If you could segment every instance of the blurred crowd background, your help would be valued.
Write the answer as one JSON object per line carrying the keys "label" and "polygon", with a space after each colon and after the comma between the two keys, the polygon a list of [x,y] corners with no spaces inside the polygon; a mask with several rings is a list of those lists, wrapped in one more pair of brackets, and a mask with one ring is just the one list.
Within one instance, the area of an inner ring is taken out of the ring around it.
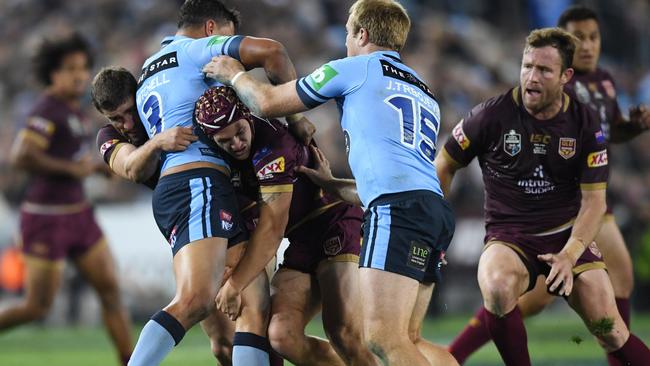
{"label": "blurred crowd background", "polygon": [[[7,162],[10,146],[29,109],[40,92],[32,77],[30,60],[36,46],[43,37],[78,30],[91,41],[96,56],[93,74],[103,66],[120,64],[137,75],[144,59],[158,48],[162,37],[175,33],[177,12],[182,0],[0,0],[0,192],[0,247],[9,246],[17,229],[17,208],[26,177],[9,169]],[[402,0],[412,19],[413,27],[402,55],[405,62],[415,69],[433,90],[441,104],[443,126],[439,144],[444,143],[451,129],[472,106],[517,84],[521,54],[525,38],[530,29],[553,25],[561,12],[574,2],[570,0]],[[352,0],[227,0],[242,13],[240,34],[273,38],[285,44],[300,76],[309,73],[328,60],[345,57],[345,23]],[[622,111],[640,103],[650,104],[650,3],[646,0],[591,0],[579,2],[594,8],[599,13],[603,45],[600,64],[614,75]],[[650,289],[650,143],[649,132],[627,144],[612,147],[610,187],[614,211],[634,258],[637,281],[634,298],[636,307],[650,310],[650,300],[640,295]],[[456,303],[463,305],[457,309],[470,310],[480,301],[475,278],[476,263],[482,242],[482,183],[479,168],[474,166],[458,175],[450,198],[459,220],[459,229],[449,257],[448,280],[436,296],[437,308]],[[151,196],[147,190],[118,179],[107,180],[99,177],[87,182],[87,192],[100,210],[119,210],[136,202],[147,208]],[[332,162],[336,175],[349,175],[335,105],[329,104],[307,114],[319,127],[317,139]],[[105,122],[93,109],[87,96],[84,105],[94,124],[87,148],[94,152],[94,132]],[[142,225],[150,225],[146,229],[132,224],[130,230],[155,233],[150,211],[142,208]],[[160,235],[146,245],[165,247]],[[143,243],[120,244],[135,248]],[[142,267],[152,265],[143,260]],[[162,265],[168,266],[168,257]]]}

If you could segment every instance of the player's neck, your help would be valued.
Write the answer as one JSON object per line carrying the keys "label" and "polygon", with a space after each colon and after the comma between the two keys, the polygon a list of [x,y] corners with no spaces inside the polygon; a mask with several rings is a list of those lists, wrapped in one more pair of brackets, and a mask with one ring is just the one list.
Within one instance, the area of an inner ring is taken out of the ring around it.
{"label": "player's neck", "polygon": [[176,36],[181,36],[190,38],[195,39],[206,37],[206,35],[202,28],[194,27],[184,27],[177,30]]}
{"label": "player's neck", "polygon": [[371,43],[368,43],[367,45],[362,48],[361,49],[360,55],[365,55],[380,51],[387,52],[398,52],[394,50],[386,47],[381,47]]}

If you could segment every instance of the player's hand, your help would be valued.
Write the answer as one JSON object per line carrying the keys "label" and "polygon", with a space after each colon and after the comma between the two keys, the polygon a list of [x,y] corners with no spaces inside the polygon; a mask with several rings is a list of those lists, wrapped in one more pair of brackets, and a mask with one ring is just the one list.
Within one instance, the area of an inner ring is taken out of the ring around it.
{"label": "player's hand", "polygon": [[547,263],[551,268],[551,269],[545,283],[548,287],[549,292],[556,293],[561,296],[569,296],[572,290],[573,284],[573,273],[572,271],[574,264],[570,257],[564,252],[553,254],[537,255],[538,259]]}
{"label": "player's hand", "polygon": [[77,161],[71,164],[71,167],[69,171],[69,174],[78,179],[82,179],[96,172],[97,171],[97,167],[96,163],[91,155],[87,154]]}
{"label": "player's hand", "polygon": [[312,145],[309,148],[311,149],[313,154],[314,160],[314,167],[313,169],[303,166],[296,167],[296,171],[304,174],[317,185],[325,189],[329,184],[329,183],[335,179],[332,174],[329,162],[321,150],[316,147]]}
{"label": "player's hand", "polygon": [[230,279],[223,284],[216,297],[215,301],[217,308],[224,313],[234,322],[239,316],[241,311],[241,296],[240,292],[235,289],[231,284]]}
{"label": "player's hand", "polygon": [[198,140],[197,136],[193,134],[193,127],[174,127],[158,134],[154,137],[160,149],[166,152],[183,151],[193,142]]}
{"label": "player's hand", "polygon": [[212,78],[226,85],[231,85],[230,83],[233,77],[240,71],[245,71],[244,66],[238,61],[228,56],[215,56],[210,62],[204,66],[203,71],[207,77]]}
{"label": "player's hand", "polygon": [[643,130],[650,129],[650,108],[645,105],[640,105],[630,109],[629,115],[630,117],[630,122],[631,122],[638,126]]}
{"label": "player's hand", "polygon": [[297,139],[306,146],[310,145],[311,142],[316,131],[315,125],[301,114],[290,115],[286,117],[288,124],[290,133]]}

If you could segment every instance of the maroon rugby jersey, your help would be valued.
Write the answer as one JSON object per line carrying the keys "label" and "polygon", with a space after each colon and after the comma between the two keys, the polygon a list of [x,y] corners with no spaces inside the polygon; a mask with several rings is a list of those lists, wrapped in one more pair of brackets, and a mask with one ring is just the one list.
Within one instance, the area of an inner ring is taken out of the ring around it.
{"label": "maroon rugby jersey", "polygon": [[[98,132],[96,141],[100,154],[105,162],[112,168],[113,160],[118,150],[125,144],[131,144],[137,147],[142,145],[149,139],[141,124],[139,123],[136,125],[142,127],[135,130],[137,134],[133,137],[127,137],[120,133],[113,125],[109,124],[102,127]],[[159,178],[160,169],[157,169],[155,174],[142,184],[154,190]]]}
{"label": "maroon rugby jersey", "polygon": [[243,211],[247,206],[244,202],[248,201],[249,205],[258,200],[260,193],[293,192],[287,227],[284,235],[290,239],[312,239],[317,237],[318,233],[327,229],[330,222],[347,210],[357,210],[360,218],[363,212],[356,207],[343,202],[330,195],[325,193],[307,177],[296,172],[295,168],[302,165],[313,166],[313,160],[310,149],[299,142],[291,135],[285,125],[277,120],[253,119],[254,139],[251,149],[250,158],[244,161],[231,162],[231,168],[233,172],[233,185],[238,195],[246,196],[238,200]]}
{"label": "maroon rugby jersey", "polygon": [[526,111],[521,100],[520,90],[518,86],[508,92],[476,106],[453,130],[452,135],[446,143],[443,152],[462,166],[469,164],[474,157],[478,157],[485,186],[485,211],[487,228],[500,228],[526,233],[540,233],[566,224],[576,216],[579,210],[581,198],[580,190],[605,189],[608,176],[607,145],[598,121],[590,110],[563,93],[563,106],[558,115],[548,120],[537,120]]}
{"label": "maroon rugby jersey", "polygon": [[623,120],[616,96],[615,84],[610,74],[606,71],[598,68],[593,72],[586,73],[577,71],[569,82],[565,87],[568,93],[575,97],[578,101],[592,109],[598,117],[602,131],[608,142],[610,139],[611,126],[617,123],[621,123]]}
{"label": "maroon rugby jersey", "polygon": [[[78,159],[81,151],[83,140],[88,137],[86,122],[80,111],[74,110],[64,102],[48,95],[44,95],[36,104],[28,116],[26,125],[20,132],[25,137],[44,149],[45,153],[55,158],[73,161]],[[45,173],[37,173],[32,175],[27,190],[25,200],[27,202],[42,204],[71,204],[83,202],[85,197],[81,180],[70,176]]]}

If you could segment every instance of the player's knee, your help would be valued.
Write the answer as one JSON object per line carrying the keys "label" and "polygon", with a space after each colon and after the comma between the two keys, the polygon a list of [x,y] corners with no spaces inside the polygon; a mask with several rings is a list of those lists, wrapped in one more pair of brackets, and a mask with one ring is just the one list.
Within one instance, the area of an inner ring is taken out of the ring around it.
{"label": "player's knee", "polygon": [[360,328],[354,324],[339,322],[336,324],[331,324],[329,325],[325,324],[325,332],[332,345],[337,349],[342,351],[347,354],[356,353],[357,348],[358,348],[364,344],[363,334]]}
{"label": "player's knee", "polygon": [[210,291],[192,291],[181,294],[174,302],[172,306],[176,309],[175,313],[182,314],[181,317],[188,322],[193,324],[205,319],[214,308],[214,294]]}
{"label": "player's knee", "polygon": [[105,311],[118,311],[121,307],[121,298],[119,288],[117,283],[112,283],[97,289],[97,293],[102,307]]}
{"label": "player's knee", "polygon": [[214,357],[218,360],[220,364],[224,365],[228,365],[232,363],[232,344],[229,339],[224,337],[220,337],[216,339],[211,339],[211,350]]}
{"label": "player's knee", "polygon": [[597,339],[599,344],[608,352],[616,350],[623,346],[628,337],[629,333],[626,328],[618,329],[615,324],[615,319],[606,317],[592,321],[588,325],[589,330]]}
{"label": "player's knee", "polygon": [[269,341],[273,349],[285,358],[290,358],[293,352],[298,349],[298,342],[304,337],[304,333],[298,331],[291,321],[287,318],[282,316],[274,316],[271,320],[269,325],[268,332]]}
{"label": "player's knee", "polygon": [[512,277],[513,276],[507,276],[495,275],[490,278],[487,285],[481,288],[483,295],[486,309],[497,316],[502,316],[508,313],[516,305],[518,296],[514,290],[516,288],[516,284]]}

